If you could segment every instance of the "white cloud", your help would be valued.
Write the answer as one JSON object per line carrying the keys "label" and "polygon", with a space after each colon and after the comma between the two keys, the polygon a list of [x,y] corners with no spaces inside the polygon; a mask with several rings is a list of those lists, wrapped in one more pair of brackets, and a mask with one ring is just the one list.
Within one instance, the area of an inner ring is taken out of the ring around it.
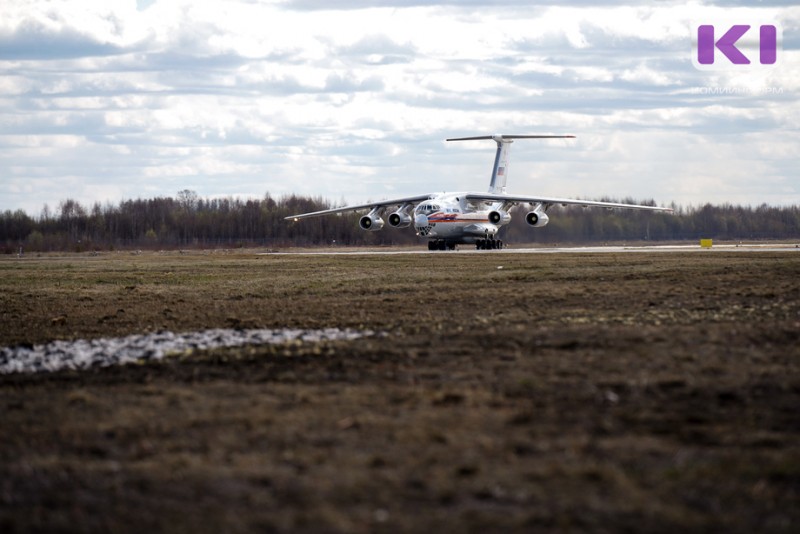
{"label": "white cloud", "polygon": [[[303,193],[356,201],[445,189],[485,189],[493,146],[451,146],[441,142],[446,136],[488,133],[574,133],[580,137],[572,144],[520,143],[514,147],[510,188],[520,192],[588,196],[629,196],[690,203],[734,201],[800,203],[796,125],[800,120],[800,58],[793,35],[800,26],[800,8],[724,8],[702,3],[625,4],[533,7],[513,0],[489,9],[480,3],[397,2],[382,8],[359,8],[357,2],[131,1],[10,2],[0,7],[0,170],[5,186],[0,194],[0,209],[24,208],[36,214],[45,201],[52,206],[69,196],[86,203],[153,194],[170,195],[188,187],[205,196]],[[776,68],[743,73],[697,71],[691,64],[691,23],[732,11],[739,17],[776,17],[784,27],[784,51]]]}
{"label": "white cloud", "polygon": [[625,69],[620,76],[621,80],[657,86],[680,85],[680,82],[669,76],[665,73],[651,68],[644,64],[640,64],[632,69]]}

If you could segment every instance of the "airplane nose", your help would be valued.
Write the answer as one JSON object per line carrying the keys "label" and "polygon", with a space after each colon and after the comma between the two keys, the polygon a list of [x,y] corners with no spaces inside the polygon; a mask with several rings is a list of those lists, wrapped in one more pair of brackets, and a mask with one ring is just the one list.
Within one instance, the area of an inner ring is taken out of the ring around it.
{"label": "airplane nose", "polygon": [[429,224],[428,217],[424,214],[417,214],[415,218],[415,226],[418,228],[423,228],[429,226]]}

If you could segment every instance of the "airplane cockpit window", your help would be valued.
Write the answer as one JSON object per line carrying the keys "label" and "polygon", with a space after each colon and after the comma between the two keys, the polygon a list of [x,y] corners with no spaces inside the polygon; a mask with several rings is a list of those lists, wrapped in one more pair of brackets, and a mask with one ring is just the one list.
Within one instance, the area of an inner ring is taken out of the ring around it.
{"label": "airplane cockpit window", "polygon": [[418,213],[421,213],[427,215],[434,213],[440,210],[439,206],[435,204],[421,204],[414,210]]}

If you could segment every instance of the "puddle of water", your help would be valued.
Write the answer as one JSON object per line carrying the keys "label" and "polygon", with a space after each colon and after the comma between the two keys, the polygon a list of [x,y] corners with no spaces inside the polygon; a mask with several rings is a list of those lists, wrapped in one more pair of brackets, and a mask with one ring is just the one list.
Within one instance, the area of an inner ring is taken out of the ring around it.
{"label": "puddle of water", "polygon": [[74,370],[125,364],[138,361],[157,360],[170,355],[182,354],[188,351],[249,345],[280,344],[297,340],[309,343],[332,340],[353,340],[374,335],[373,331],[361,331],[346,329],[329,328],[316,330],[286,329],[254,329],[250,330],[216,329],[196,332],[176,333],[167,331],[116,338],[103,338],[69,341],[58,340],[42,345],[0,348],[0,374],[50,372],[67,369]]}

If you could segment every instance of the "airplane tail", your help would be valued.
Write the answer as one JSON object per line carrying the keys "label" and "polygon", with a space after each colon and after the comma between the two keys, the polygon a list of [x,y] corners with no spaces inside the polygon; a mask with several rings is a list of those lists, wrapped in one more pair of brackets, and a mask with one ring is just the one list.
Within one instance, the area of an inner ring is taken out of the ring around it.
{"label": "airplane tail", "polygon": [[447,139],[447,141],[494,140],[497,145],[497,149],[488,192],[494,194],[505,194],[508,171],[508,159],[510,146],[514,139],[545,138],[574,138],[574,135],[493,135],[491,136],[481,136],[461,138],[455,138]]}

